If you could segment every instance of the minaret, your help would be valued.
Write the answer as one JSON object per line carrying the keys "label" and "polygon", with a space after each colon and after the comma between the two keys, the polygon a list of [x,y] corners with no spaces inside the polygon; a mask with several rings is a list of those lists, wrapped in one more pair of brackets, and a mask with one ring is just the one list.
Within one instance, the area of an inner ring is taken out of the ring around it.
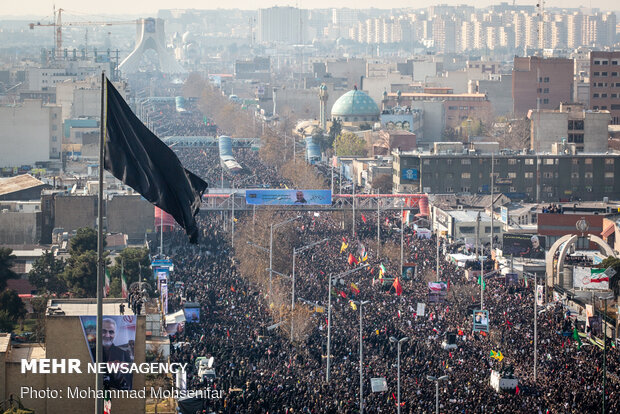
{"label": "minaret", "polygon": [[327,131],[327,106],[328,94],[326,85],[323,82],[319,88],[319,92],[318,94],[320,102],[320,127],[323,131]]}

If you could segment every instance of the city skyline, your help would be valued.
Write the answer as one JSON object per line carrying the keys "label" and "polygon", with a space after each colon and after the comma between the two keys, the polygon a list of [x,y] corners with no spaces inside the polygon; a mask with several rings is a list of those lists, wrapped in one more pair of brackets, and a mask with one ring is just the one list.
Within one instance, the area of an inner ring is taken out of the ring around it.
{"label": "city skyline", "polygon": [[[216,7],[198,0],[184,0],[171,3],[169,1],[155,0],[148,2],[128,3],[117,0],[112,0],[100,5],[90,3],[86,9],[83,2],[76,0],[66,0],[61,3],[56,3],[56,8],[63,8],[68,13],[95,15],[155,15],[160,9],[196,9],[200,10],[229,9],[254,10],[276,6],[289,6],[310,9],[350,8],[361,9],[368,9],[372,8],[381,9],[401,8],[420,9],[435,5],[468,5],[480,8],[501,4],[501,1],[490,1],[474,2],[458,0],[447,0],[428,5],[412,4],[404,0],[397,0],[390,2],[390,7],[384,4],[377,8],[377,2],[345,0],[336,4],[323,0],[314,1],[282,2],[275,1],[257,2],[245,0],[234,0],[226,3],[226,8]],[[29,2],[27,9],[19,3],[5,3],[0,14],[0,18],[11,17],[33,17],[44,18],[51,15],[55,2],[44,0],[36,0]],[[597,8],[607,11],[619,11],[620,9],[614,0],[597,0],[585,2],[584,0],[568,0],[560,3],[548,2],[544,5],[548,8]],[[515,2],[515,6],[535,6],[537,2],[526,2],[521,0]]]}

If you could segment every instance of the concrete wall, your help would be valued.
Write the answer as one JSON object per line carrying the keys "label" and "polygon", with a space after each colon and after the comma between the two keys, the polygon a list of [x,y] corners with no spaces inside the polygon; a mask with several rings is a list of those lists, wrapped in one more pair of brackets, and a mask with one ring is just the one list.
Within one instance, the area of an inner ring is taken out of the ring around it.
{"label": "concrete wall", "polygon": [[54,209],[55,213],[54,226],[58,228],[63,228],[67,233],[82,227],[89,227],[94,228],[97,215],[97,196],[65,196],[59,195],[54,198],[55,205]]}
{"label": "concrete wall", "polygon": [[38,161],[47,161],[51,158],[59,159],[62,139],[61,106],[55,105],[45,105],[39,100],[26,100],[22,104],[14,106],[0,106],[0,148],[0,167],[14,167],[24,165],[32,165]]}
{"label": "concrete wall", "polygon": [[568,113],[554,112],[547,112],[541,111],[539,112],[533,112],[531,118],[531,149],[537,152],[551,152],[551,147],[553,143],[560,142],[563,138],[567,138],[568,129]]}
{"label": "concrete wall", "polygon": [[486,93],[494,111],[495,116],[499,116],[511,114],[513,110],[513,103],[511,87],[512,85],[512,75],[501,75],[501,79],[499,81],[495,80],[481,80],[477,81],[477,92],[482,93]]}
{"label": "concrete wall", "polygon": [[609,137],[608,126],[611,120],[610,113],[606,112],[586,112],[584,126],[584,152],[589,153],[593,153],[606,152],[608,149],[608,139]]}
{"label": "concrete wall", "polygon": [[107,231],[114,233],[124,233],[128,235],[129,239],[143,239],[145,232],[154,230],[154,206],[137,194],[131,196],[115,196],[107,202]]}
{"label": "concrete wall", "polygon": [[5,244],[38,244],[41,238],[41,222],[42,212],[33,213],[13,212],[0,212],[0,245]]}

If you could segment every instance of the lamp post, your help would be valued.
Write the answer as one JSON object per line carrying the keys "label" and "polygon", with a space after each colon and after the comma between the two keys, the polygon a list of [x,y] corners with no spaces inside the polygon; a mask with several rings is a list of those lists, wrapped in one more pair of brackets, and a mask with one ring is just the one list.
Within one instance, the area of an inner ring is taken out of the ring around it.
{"label": "lamp post", "polygon": [[[291,308],[291,330],[290,339],[292,343],[293,338],[294,318],[293,313],[295,309],[295,262],[296,254],[320,244],[329,240],[327,237],[322,240],[309,244],[298,249],[294,248],[293,251],[293,260],[292,285]],[[270,267],[270,272],[274,272],[273,271]]]}
{"label": "lamp post", "polygon": [[613,292],[603,294],[599,295],[599,300],[604,300],[605,306],[605,312],[603,320],[604,328],[603,339],[604,343],[603,354],[603,391],[602,410],[602,414],[606,414],[606,364],[607,342],[607,323],[604,318],[607,317],[607,313],[608,309],[607,306],[608,300],[614,298]]}
{"label": "lamp post", "polygon": [[404,236],[404,226],[403,211],[404,209],[403,204],[401,204],[401,216],[400,214],[401,222],[400,243],[400,277],[402,277],[403,270],[404,254],[404,242],[403,244]]}
{"label": "lamp post", "polygon": [[272,261],[273,257],[273,231],[279,227],[295,220],[296,220],[302,216],[297,216],[297,217],[286,220],[275,224],[271,222],[270,231],[270,236],[269,259],[269,267],[270,271],[269,278],[269,304],[271,304],[272,298],[272,275],[273,271],[270,269],[273,269],[273,265]]}
{"label": "lamp post", "polygon": [[427,379],[430,381],[434,381],[436,386],[436,414],[439,414],[439,382],[448,378],[448,376],[446,375],[439,377],[438,377],[427,375]]}
{"label": "lamp post", "polygon": [[[332,279],[334,276],[330,274],[328,281],[328,322],[327,345],[327,357],[326,378],[326,382],[329,382],[330,378],[331,351],[331,301]],[[369,266],[367,263],[361,266],[338,274],[334,277],[343,277],[358,271]]]}
{"label": "lamp post", "polygon": [[363,305],[367,304],[371,301],[351,301],[359,307],[360,312],[359,317],[360,328],[359,341],[359,357],[360,381],[360,400],[359,404],[360,410],[360,414],[363,414],[364,410],[363,387],[363,318]]}
{"label": "lamp post", "polygon": [[401,344],[409,339],[408,337],[404,337],[399,340],[394,337],[390,337],[389,340],[393,343],[397,343],[397,414],[400,414],[401,410],[401,404],[400,391],[401,387],[400,380],[400,358]]}

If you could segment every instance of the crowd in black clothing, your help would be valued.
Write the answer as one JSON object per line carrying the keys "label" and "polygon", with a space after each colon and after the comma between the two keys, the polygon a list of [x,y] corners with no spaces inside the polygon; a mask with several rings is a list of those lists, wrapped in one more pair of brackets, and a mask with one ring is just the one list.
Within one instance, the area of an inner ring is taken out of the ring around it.
{"label": "crowd in black clothing", "polygon": [[[601,400],[601,351],[591,346],[579,348],[576,342],[557,333],[566,328],[565,313],[561,305],[552,306],[538,318],[538,382],[534,384],[532,376],[532,289],[506,287],[501,279],[486,280],[485,309],[489,309],[492,329],[488,336],[472,333],[471,309],[477,307],[480,295],[465,296],[476,281],[466,281],[462,271],[443,261],[440,266],[441,279],[450,281],[450,290],[446,304],[427,303],[427,286],[421,277],[435,268],[435,241],[418,239],[408,227],[405,234],[406,260],[418,263],[418,279],[402,282],[404,294],[396,296],[393,289],[385,291],[376,283],[379,263],[384,263],[389,277],[398,274],[399,263],[390,263],[369,253],[370,270],[362,270],[335,287],[338,292],[342,291],[348,296],[332,295],[332,367],[330,384],[325,384],[325,348],[327,327],[324,313],[315,313],[312,331],[304,343],[291,346],[287,336],[274,331],[267,333],[264,328],[272,323],[263,291],[258,291],[238,274],[219,214],[212,214],[199,219],[204,236],[198,247],[188,246],[182,233],[175,234],[175,279],[185,282],[184,300],[198,301],[202,308],[200,324],[186,324],[185,331],[173,336],[173,343],[184,343],[172,352],[173,361],[193,363],[200,356],[215,357],[218,378],[211,385],[192,375],[189,382],[191,389],[209,385],[225,391],[225,398],[209,402],[215,411],[229,413],[358,412],[359,384],[359,313],[350,308],[350,282],[355,282],[360,291],[356,299],[372,301],[364,309],[364,360],[365,400],[367,412],[394,412],[395,403],[392,393],[396,393],[396,350],[388,338],[409,336],[401,357],[403,413],[432,412],[435,402],[434,385],[426,381],[426,375],[448,375],[449,379],[441,389],[442,413],[500,412],[504,413],[539,412],[545,413],[596,412]],[[328,276],[351,268],[346,259],[349,249],[356,254],[357,247],[328,214],[304,216],[297,229],[308,242],[327,236],[331,239],[297,258],[297,296],[326,305]],[[512,366],[515,374],[521,381],[519,395],[497,394],[489,385],[490,370],[501,368],[503,364]],[[400,241],[398,215],[391,215],[389,224],[382,225],[382,241]],[[618,383],[608,379],[608,412],[619,412]],[[460,332],[457,350],[444,351],[439,346],[446,331]],[[370,393],[369,378],[387,377],[389,390],[385,393]],[[359,223],[359,239],[369,244],[376,227],[368,217],[366,225]],[[618,352],[614,349],[608,352],[608,372],[618,373]],[[490,350],[501,351],[505,358],[502,364],[489,357]],[[428,305],[424,316],[414,315],[418,301]],[[348,252],[339,253],[343,235],[350,244]],[[180,307],[182,297],[178,291],[169,304]]]}
{"label": "crowd in black clothing", "polygon": [[563,213],[561,206],[554,204],[550,204],[546,207],[543,207],[542,212],[542,213],[561,214]]}
{"label": "crowd in black clothing", "polygon": [[[359,412],[359,312],[352,309],[349,298],[371,302],[364,306],[363,325],[365,411],[371,413],[396,412],[396,347],[388,338],[411,338],[402,346],[401,363],[402,413],[427,413],[435,410],[435,387],[426,376],[449,376],[440,386],[441,413],[591,413],[599,411],[602,397],[601,351],[593,346],[582,346],[561,332],[572,329],[576,321],[567,318],[562,304],[549,305],[538,317],[538,380],[534,382],[532,372],[533,346],[533,285],[507,286],[501,278],[486,280],[484,307],[489,311],[491,329],[487,335],[472,332],[472,310],[479,306],[479,286],[453,264],[440,258],[440,279],[450,282],[446,303],[428,303],[428,281],[436,279],[436,239],[418,239],[412,227],[404,227],[404,261],[417,263],[417,278],[401,281],[403,292],[400,296],[378,283],[380,263],[386,267],[385,278],[398,276],[401,266],[370,248],[376,237],[376,212],[357,213],[357,234],[354,238],[330,212],[306,213],[294,225],[304,245],[325,238],[330,239],[296,257],[296,297],[327,306],[328,278],[359,265],[348,264],[348,253],[358,255],[358,243],[367,246],[369,267],[337,281],[332,299],[331,342],[331,382],[325,382],[327,329],[326,312],[314,313],[310,321],[311,328],[302,342],[292,343],[280,329],[266,330],[273,323],[266,291],[249,282],[239,273],[222,214],[204,211],[198,219],[201,235],[198,246],[189,245],[183,231],[168,235],[171,257],[175,266],[170,286],[181,280],[185,289],[174,291],[169,301],[169,313],[179,309],[185,301],[196,301],[202,306],[200,323],[186,323],[184,330],[171,336],[171,360],[189,364],[188,389],[207,387],[224,391],[224,398],[209,400],[209,409],[219,413],[350,413]],[[248,170],[251,180],[225,173],[225,179],[236,184],[269,184],[273,187],[284,185],[275,170],[260,163],[254,152],[237,150],[237,160]],[[221,171],[216,150],[182,149],[177,151],[184,165],[212,184],[220,182]],[[607,382],[607,412],[619,414],[618,351],[614,348],[607,352],[607,368],[610,378]],[[520,380],[519,394],[497,393],[489,386],[490,370],[509,367]],[[400,243],[400,213],[381,212],[381,239],[383,246]],[[217,378],[211,381],[198,377],[193,363],[201,356],[214,357]],[[440,345],[446,332],[457,332],[458,349],[446,351]],[[370,378],[386,377],[388,392],[371,393]],[[490,350],[503,352],[502,363],[490,357]],[[417,303],[426,303],[425,315],[416,315]],[[350,246],[341,253],[343,239]],[[360,293],[354,293],[350,283],[354,282]]]}

